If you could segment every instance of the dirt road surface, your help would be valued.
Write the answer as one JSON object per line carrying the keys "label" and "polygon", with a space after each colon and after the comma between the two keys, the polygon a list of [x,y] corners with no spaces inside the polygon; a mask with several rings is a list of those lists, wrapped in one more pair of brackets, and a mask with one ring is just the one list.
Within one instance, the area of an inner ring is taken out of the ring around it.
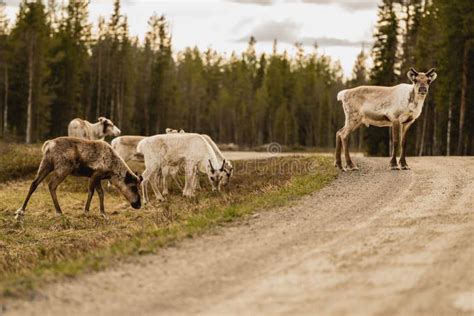
{"label": "dirt road surface", "polygon": [[63,283],[48,285],[33,301],[14,301],[7,303],[5,313],[10,315],[269,315],[474,315],[474,158],[410,158],[411,171],[387,171],[387,159],[358,159],[362,171],[343,174],[330,186],[289,206],[259,213],[243,221],[221,229],[210,235],[188,240],[175,247],[161,250],[159,255],[143,257],[139,264],[128,264]]}

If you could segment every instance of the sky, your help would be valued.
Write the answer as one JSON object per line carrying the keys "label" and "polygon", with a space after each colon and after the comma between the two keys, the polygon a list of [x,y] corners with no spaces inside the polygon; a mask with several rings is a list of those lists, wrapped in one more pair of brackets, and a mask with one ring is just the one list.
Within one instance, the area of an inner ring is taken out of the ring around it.
{"label": "sky", "polygon": [[[174,49],[179,50],[189,46],[198,46],[202,51],[210,47],[220,52],[229,54],[233,51],[240,52],[246,50],[248,38],[252,35],[257,39],[256,53],[271,52],[273,40],[278,39],[278,52],[286,50],[291,54],[295,53],[294,42],[302,42],[307,52],[312,51],[314,42],[318,43],[318,52],[330,55],[333,59],[340,61],[346,77],[350,76],[354,62],[363,44],[367,49],[371,47],[373,29],[376,22],[377,0],[221,0],[193,1],[176,0],[172,1],[152,0],[122,0],[122,10],[128,17],[131,35],[137,35],[142,39],[148,28],[148,19],[153,13],[164,14],[170,23]],[[109,17],[112,12],[113,0],[91,0],[90,9],[90,21],[96,25],[99,16]],[[14,20],[18,7],[19,0],[4,0],[7,4],[7,13],[10,20]],[[59,3],[66,0],[55,0]]]}

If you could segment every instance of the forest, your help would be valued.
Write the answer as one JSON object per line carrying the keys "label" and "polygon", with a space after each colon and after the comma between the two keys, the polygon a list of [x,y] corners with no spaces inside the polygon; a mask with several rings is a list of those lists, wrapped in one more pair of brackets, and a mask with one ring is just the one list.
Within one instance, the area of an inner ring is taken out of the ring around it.
{"label": "forest", "polygon": [[[163,132],[168,127],[209,134],[217,143],[235,143],[249,148],[276,141],[291,148],[307,147],[333,150],[336,131],[344,125],[344,114],[335,94],[342,89],[366,84],[391,85],[408,82],[406,74],[410,66],[422,72],[435,67],[439,77],[432,85],[421,116],[411,128],[408,149],[409,155],[474,155],[474,0],[382,0],[378,7],[378,20],[374,30],[372,48],[362,49],[355,63],[351,78],[344,78],[339,63],[318,51],[317,42],[310,51],[300,43],[295,43],[296,55],[279,50],[276,38],[272,54],[256,54],[257,39],[250,37],[246,52],[226,54],[210,49],[203,52],[192,46],[181,51],[175,51],[167,17],[155,13],[148,20],[149,29],[142,40],[129,34],[127,15],[121,8],[121,0],[115,0],[111,16],[100,19],[93,24],[89,21],[89,0],[71,0],[61,7],[55,0],[22,1],[15,21],[9,21],[5,12],[5,4],[0,4],[0,137],[8,141],[31,143],[66,134],[68,122],[77,116],[95,122],[99,116],[108,116],[122,130],[122,134],[152,135]],[[372,155],[387,155],[389,146],[389,128],[364,127],[352,135],[352,147]]]}

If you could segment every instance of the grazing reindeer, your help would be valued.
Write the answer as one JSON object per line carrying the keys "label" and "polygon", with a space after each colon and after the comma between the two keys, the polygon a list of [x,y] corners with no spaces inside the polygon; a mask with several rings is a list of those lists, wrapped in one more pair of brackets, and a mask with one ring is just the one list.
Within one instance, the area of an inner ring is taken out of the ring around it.
{"label": "grazing reindeer", "polygon": [[399,161],[401,169],[406,170],[410,169],[405,160],[407,131],[412,124],[421,114],[424,101],[428,92],[429,86],[437,77],[435,70],[431,68],[427,73],[418,72],[412,68],[406,74],[413,84],[400,84],[392,87],[372,86],[362,86],[341,91],[337,94],[337,99],[342,102],[345,115],[345,125],[336,134],[336,140],[335,165],[342,170],[347,170],[342,167],[341,154],[341,146],[344,151],[347,168],[349,170],[358,170],[357,166],[353,163],[350,157],[348,145],[349,135],[362,124],[380,127],[392,127],[393,145],[393,152],[389,167],[393,170],[399,170],[396,159],[400,136],[401,134],[401,153]]}
{"label": "grazing reindeer", "polygon": [[[195,196],[195,187],[198,171],[206,173],[211,184],[213,190],[220,190],[222,179],[225,173],[224,168],[227,162],[223,161],[221,166],[215,152],[205,139],[200,134],[187,133],[183,134],[177,133],[170,133],[172,134],[157,135],[143,139],[137,146],[137,152],[144,154],[146,170],[143,174],[144,179],[142,183],[143,194],[145,202],[149,202],[149,200],[146,188],[148,182],[156,173],[161,173],[163,190],[167,192],[167,185],[166,181],[168,169],[178,169],[184,165],[185,173],[185,185],[183,191],[183,196],[187,197],[191,197]],[[160,191],[154,191],[160,201],[164,199]],[[155,189],[152,184],[153,191]]]}
{"label": "grazing reindeer", "polygon": [[49,188],[56,211],[56,215],[63,215],[57,199],[56,190],[60,183],[69,175],[86,177],[90,178],[87,202],[84,209],[85,214],[89,211],[91,201],[95,189],[99,195],[100,207],[100,212],[103,217],[106,217],[104,205],[104,195],[100,180],[108,179],[125,197],[130,203],[133,208],[138,209],[141,207],[141,201],[138,189],[141,183],[142,178],[135,175],[113,149],[110,145],[102,141],[92,141],[71,137],[60,137],[45,142],[42,149],[43,153],[43,157],[38,170],[37,175],[30,187],[28,194],[21,208],[16,211],[16,218],[20,219],[24,214],[26,207],[31,196],[48,174],[52,173],[49,183]]}
{"label": "grazing reindeer", "polygon": [[104,117],[99,117],[98,122],[93,124],[85,120],[78,118],[71,121],[68,126],[68,136],[81,138],[91,140],[103,140],[107,136],[119,136],[121,133],[120,129],[116,127],[112,121]]}
{"label": "grazing reindeer", "polygon": [[126,136],[121,136],[114,138],[111,142],[112,147],[119,155],[125,162],[132,160],[143,162],[144,160],[142,155],[138,154],[136,149],[139,142],[145,138],[145,136],[140,136],[128,135]]}

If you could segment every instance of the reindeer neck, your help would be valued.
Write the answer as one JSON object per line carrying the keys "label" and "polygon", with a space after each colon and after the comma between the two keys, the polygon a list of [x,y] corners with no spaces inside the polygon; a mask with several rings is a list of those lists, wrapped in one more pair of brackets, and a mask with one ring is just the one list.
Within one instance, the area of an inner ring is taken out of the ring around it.
{"label": "reindeer neck", "polygon": [[413,83],[412,89],[410,92],[410,107],[417,108],[422,108],[427,94],[423,95],[419,94],[419,92],[415,89],[415,85]]}

